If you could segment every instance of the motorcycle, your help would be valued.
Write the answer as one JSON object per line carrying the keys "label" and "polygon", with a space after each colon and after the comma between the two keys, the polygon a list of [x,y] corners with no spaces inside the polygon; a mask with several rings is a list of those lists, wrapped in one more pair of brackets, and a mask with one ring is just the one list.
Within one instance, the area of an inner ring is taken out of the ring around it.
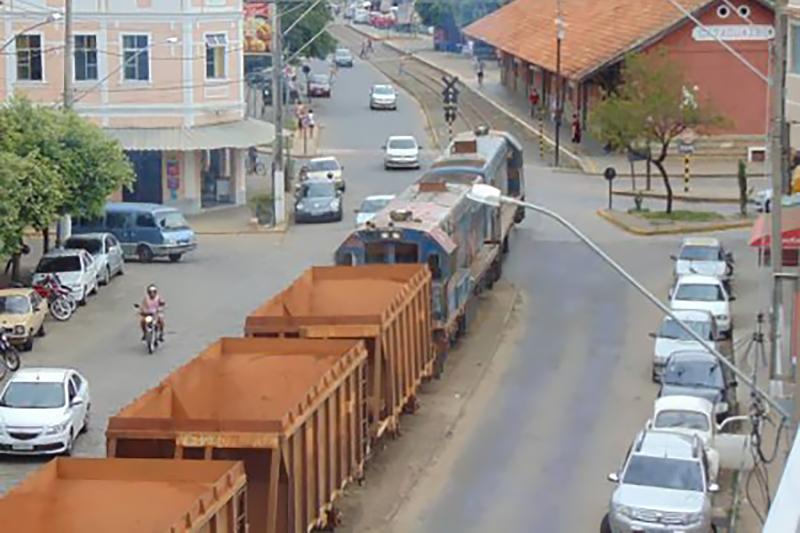
{"label": "motorcycle", "polygon": [[61,284],[57,275],[49,275],[43,281],[33,284],[33,288],[42,298],[47,300],[51,314],[54,318],[60,321],[64,321],[69,320],[77,308],[77,302],[73,296],[70,288]]}
{"label": "motorcycle", "polygon": [[5,331],[0,331],[0,354],[2,354],[3,361],[0,365],[0,380],[3,379],[8,371],[15,372],[20,368],[21,362],[19,355],[15,347],[10,342]]}
{"label": "motorcycle", "polygon": [[[133,304],[136,309],[140,310],[140,314],[143,318],[145,323],[145,333],[143,342],[147,349],[149,354],[151,354],[155,351],[159,344],[163,342],[160,338],[163,332],[160,331],[157,318],[151,313],[146,313],[142,311],[139,304]],[[165,304],[161,304],[162,308]]]}

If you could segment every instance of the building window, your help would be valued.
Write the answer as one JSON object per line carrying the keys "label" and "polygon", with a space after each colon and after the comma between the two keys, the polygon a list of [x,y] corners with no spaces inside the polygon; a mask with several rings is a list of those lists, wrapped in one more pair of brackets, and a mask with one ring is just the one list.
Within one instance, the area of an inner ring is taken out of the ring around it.
{"label": "building window", "polygon": [[794,74],[800,74],[800,25],[791,25],[791,72]]}
{"label": "building window", "polygon": [[225,34],[211,34],[206,36],[206,79],[224,79],[226,75],[225,69],[226,49],[227,40]]}
{"label": "building window", "polygon": [[75,79],[79,81],[94,80],[98,80],[97,53],[97,45],[96,36],[92,35],[75,35],[75,42],[74,58],[75,62]]}
{"label": "building window", "polygon": [[43,77],[41,36],[37,35],[21,35],[16,37],[17,71],[17,77],[19,80],[42,81]]}
{"label": "building window", "polygon": [[149,44],[147,35],[125,35],[123,38],[124,76],[125,81],[149,81]]}

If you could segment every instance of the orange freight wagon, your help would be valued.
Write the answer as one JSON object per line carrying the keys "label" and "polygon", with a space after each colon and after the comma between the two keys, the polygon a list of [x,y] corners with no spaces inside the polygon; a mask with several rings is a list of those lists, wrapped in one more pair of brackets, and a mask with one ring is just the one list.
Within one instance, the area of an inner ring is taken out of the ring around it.
{"label": "orange freight wagon", "polygon": [[422,379],[433,374],[435,354],[432,336],[433,321],[431,310],[431,275],[427,266],[419,264],[385,265],[314,267],[307,270],[286,289],[249,315],[246,320],[245,335],[251,337],[343,338],[364,340],[370,355],[368,364],[371,435],[377,439],[386,429],[396,431],[403,406],[415,406],[415,395]]}
{"label": "orange freight wagon", "polygon": [[243,464],[231,461],[209,462],[180,462],[169,460],[56,458],[38,470],[0,500],[0,521],[3,531],[25,533],[140,533],[145,531],[155,533],[245,533],[247,524],[246,481]]}
{"label": "orange freight wagon", "polygon": [[337,519],[333,504],[345,485],[354,478],[361,479],[368,438],[365,389],[366,349],[361,341],[334,340],[223,338],[111,418],[107,430],[107,452],[110,457],[170,458],[204,460],[238,460],[243,462],[247,476],[249,533],[306,533],[310,528],[328,526]]}

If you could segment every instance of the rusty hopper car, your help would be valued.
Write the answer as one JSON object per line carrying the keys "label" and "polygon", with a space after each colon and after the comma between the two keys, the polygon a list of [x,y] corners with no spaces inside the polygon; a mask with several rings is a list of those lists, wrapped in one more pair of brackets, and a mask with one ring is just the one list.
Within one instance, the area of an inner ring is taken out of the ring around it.
{"label": "rusty hopper car", "polygon": [[333,504],[345,485],[354,478],[361,479],[368,437],[366,420],[361,415],[367,410],[364,392],[367,353],[361,341],[334,340],[223,338],[109,419],[107,431],[107,452],[110,457],[165,458],[200,460],[236,460],[243,461],[247,477],[247,501],[250,533],[304,533],[313,528],[329,527],[338,519]]}
{"label": "rusty hopper car", "polygon": [[236,462],[179,462],[168,460],[56,458],[38,470],[0,500],[0,522],[4,531],[24,533],[139,533],[145,531],[155,533],[238,533],[246,530],[247,514],[245,494],[246,482],[243,466]]}
{"label": "rusty hopper car", "polygon": [[374,265],[355,267],[315,267],[308,270],[282,292],[249,315],[246,320],[245,335],[250,336],[363,339],[369,352],[368,371],[371,436],[377,439],[385,430],[396,431],[403,406],[414,405],[416,391],[423,378],[432,374],[435,354],[432,338],[432,316],[430,308],[431,273],[422,265]]}
{"label": "rusty hopper car", "polygon": [[459,335],[466,330],[474,313],[475,296],[482,290],[491,287],[501,274],[503,253],[508,251],[510,231],[515,223],[522,220],[521,212],[513,206],[504,206],[499,209],[486,206],[468,199],[468,192],[473,184],[486,183],[500,188],[503,193],[518,198],[524,198],[524,182],[522,174],[522,149],[512,136],[504,132],[481,131],[460,135],[449,148],[448,154],[434,163],[427,173],[400,194],[365,226],[354,231],[335,252],[336,265],[388,264],[409,263],[426,264],[432,272],[432,308],[435,319],[435,337],[439,352],[443,354]]}

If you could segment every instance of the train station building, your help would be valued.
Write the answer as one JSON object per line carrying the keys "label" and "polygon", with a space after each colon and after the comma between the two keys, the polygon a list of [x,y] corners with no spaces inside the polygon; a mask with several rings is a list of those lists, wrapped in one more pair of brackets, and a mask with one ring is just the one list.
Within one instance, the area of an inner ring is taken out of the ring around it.
{"label": "train station building", "polygon": [[[590,111],[606,92],[622,81],[622,69],[626,55],[637,52],[646,53],[661,49],[682,66],[685,77],[701,102],[709,98],[717,111],[728,119],[728,126],[718,134],[743,139],[749,156],[763,151],[768,123],[768,87],[766,81],[753,72],[719,42],[724,42],[765,75],[769,73],[770,42],[774,35],[774,13],[769,3],[760,0],[560,0],[562,25],[557,24],[559,0],[517,0],[466,27],[464,33],[470,38],[482,41],[496,48],[501,64],[501,81],[509,91],[525,97],[535,88],[542,104],[554,116],[558,70],[563,78],[565,121],[577,113],[586,126]],[[562,26],[560,70],[557,59],[559,26]]]}

